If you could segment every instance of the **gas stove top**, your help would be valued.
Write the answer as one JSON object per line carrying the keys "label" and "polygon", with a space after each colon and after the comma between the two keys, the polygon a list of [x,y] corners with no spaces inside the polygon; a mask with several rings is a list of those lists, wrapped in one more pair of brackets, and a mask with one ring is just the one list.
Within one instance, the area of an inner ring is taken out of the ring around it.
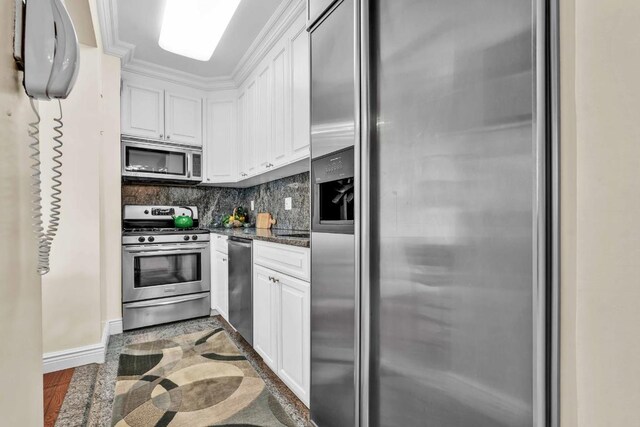
{"label": "gas stove top", "polygon": [[[172,244],[201,244],[209,241],[209,229],[199,228],[198,209],[194,206],[160,206],[138,205],[125,205],[123,211],[123,226],[122,241],[123,245]],[[194,228],[179,228],[173,227],[175,215],[192,217]]]}

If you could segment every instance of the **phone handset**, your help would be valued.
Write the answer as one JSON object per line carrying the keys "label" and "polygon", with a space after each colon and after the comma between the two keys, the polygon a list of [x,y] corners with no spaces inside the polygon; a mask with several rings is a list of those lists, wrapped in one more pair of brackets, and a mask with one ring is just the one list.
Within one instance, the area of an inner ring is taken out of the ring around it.
{"label": "phone handset", "polygon": [[[33,226],[39,242],[38,253],[38,272],[43,275],[49,272],[49,258],[51,247],[59,226],[61,209],[62,163],[63,129],[61,100],[67,97],[75,84],[79,67],[79,46],[75,30],[69,15],[61,0],[16,0],[14,56],[24,72],[23,84],[37,119],[29,125],[30,146],[32,150],[32,170]],[[55,120],[53,143],[53,158],[50,215],[45,229],[42,215],[41,195],[42,191],[40,164],[40,141],[39,134],[40,116],[34,103],[34,99],[43,100],[57,99],[61,115]]]}

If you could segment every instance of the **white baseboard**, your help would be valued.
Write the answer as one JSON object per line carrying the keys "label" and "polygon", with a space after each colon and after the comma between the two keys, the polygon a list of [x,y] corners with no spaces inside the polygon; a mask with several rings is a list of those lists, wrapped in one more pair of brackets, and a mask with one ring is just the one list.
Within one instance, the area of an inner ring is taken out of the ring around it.
{"label": "white baseboard", "polygon": [[56,352],[47,353],[43,355],[43,372],[47,373],[72,368],[93,363],[104,363],[105,355],[104,347],[101,343],[93,345]]}
{"label": "white baseboard", "polygon": [[109,336],[123,333],[123,322],[121,318],[119,319],[115,319],[107,321],[107,323],[109,326]]}
{"label": "white baseboard", "polygon": [[105,322],[100,343],[90,345],[56,352],[46,353],[43,356],[43,372],[47,373],[76,367],[94,363],[102,364],[105,360],[105,355],[110,335],[122,334],[122,319],[113,319]]}

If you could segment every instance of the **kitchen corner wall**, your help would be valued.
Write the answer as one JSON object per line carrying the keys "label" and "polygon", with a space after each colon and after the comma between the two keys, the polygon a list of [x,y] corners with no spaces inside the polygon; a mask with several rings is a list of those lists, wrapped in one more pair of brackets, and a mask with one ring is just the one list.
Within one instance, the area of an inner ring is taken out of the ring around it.
{"label": "kitchen corner wall", "polygon": [[18,71],[12,56],[14,0],[0,0],[0,126],[0,200],[5,214],[0,217],[0,341],[2,345],[0,351],[0,425],[6,426],[39,427],[43,425],[42,364],[41,281],[36,271],[36,247],[34,234],[31,227],[32,219],[30,190],[31,178],[29,140],[27,135],[28,123],[36,119],[22,85],[23,74]]}
{"label": "kitchen corner wall", "polygon": [[640,422],[640,342],[639,338],[640,312],[640,233],[638,223],[640,216],[640,71],[640,2],[636,0],[568,0],[560,1],[561,55],[561,197],[561,328],[561,426],[568,427],[637,426]]}
{"label": "kitchen corner wall", "polygon": [[[275,228],[301,230],[310,230],[310,183],[309,172],[300,174],[247,188],[162,186],[127,183],[122,185],[122,204],[187,205],[193,205],[198,207],[200,214],[200,222],[203,227],[209,226],[223,214],[231,213],[236,206],[243,206],[249,210],[251,201],[255,201],[255,210],[250,213],[253,221],[257,213],[264,212],[270,212],[277,221]],[[287,196],[292,198],[292,209],[288,211],[284,209],[284,200]]]}

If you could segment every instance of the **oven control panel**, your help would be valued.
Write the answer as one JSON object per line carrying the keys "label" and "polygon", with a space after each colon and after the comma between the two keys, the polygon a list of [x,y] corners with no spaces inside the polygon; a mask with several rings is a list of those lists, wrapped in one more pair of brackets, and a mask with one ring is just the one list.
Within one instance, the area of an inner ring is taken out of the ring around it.
{"label": "oven control panel", "polygon": [[173,208],[153,208],[151,211],[151,215],[154,216],[170,216],[175,214],[175,209]]}

